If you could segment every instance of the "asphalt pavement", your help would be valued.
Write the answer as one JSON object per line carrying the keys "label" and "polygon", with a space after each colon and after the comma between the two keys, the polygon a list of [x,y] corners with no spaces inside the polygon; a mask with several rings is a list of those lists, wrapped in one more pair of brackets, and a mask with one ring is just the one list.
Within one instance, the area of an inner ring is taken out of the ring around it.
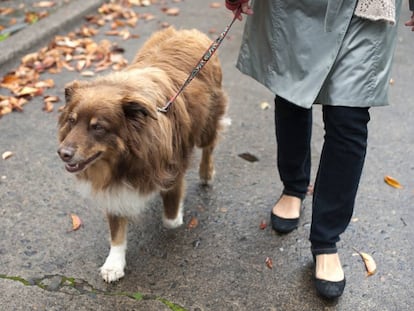
{"label": "asphalt pavement", "polygon": [[[317,297],[312,282],[313,267],[308,238],[311,218],[311,197],[306,198],[299,229],[286,236],[277,235],[269,227],[261,228],[261,222],[268,223],[270,210],[282,190],[276,168],[272,94],[263,87],[236,70],[235,65],[244,23],[236,22],[218,52],[223,66],[224,84],[230,99],[229,117],[233,120],[216,151],[216,179],[211,187],[203,187],[198,182],[197,164],[200,154],[196,151],[193,165],[187,175],[187,193],[183,226],[175,231],[162,228],[160,200],[156,199],[139,221],[129,227],[126,276],[115,284],[105,284],[98,272],[108,253],[108,229],[104,215],[91,201],[80,196],[71,177],[65,170],[57,155],[56,123],[59,112],[45,113],[41,97],[36,97],[20,111],[0,118],[0,153],[12,150],[13,156],[5,160],[0,159],[0,310],[262,310],[343,310],[408,311],[414,308],[414,228],[414,90],[413,86],[414,68],[414,34],[400,23],[390,93],[390,106],[372,109],[371,116],[368,153],[356,203],[354,218],[339,244],[340,254],[348,284],[344,294],[337,302],[327,302]],[[99,32],[95,38],[115,40],[125,51],[125,56],[129,61],[150,34],[168,24],[181,28],[198,28],[214,38],[231,21],[231,14],[223,8],[211,8],[212,1],[198,0],[176,1],[159,1],[148,7],[135,7],[136,11],[151,14],[156,18],[149,20],[139,20],[133,32],[140,36],[126,40]],[[28,27],[0,43],[0,72],[2,76],[19,65],[21,55],[37,50],[58,34],[63,35],[80,27],[84,23],[83,16],[94,13],[103,0],[71,0],[58,8],[48,17]],[[319,107],[315,107],[312,149],[313,176],[323,140],[323,126]],[[44,78],[54,78],[55,86],[49,93],[63,98],[64,84],[75,79],[89,79],[76,72],[64,71],[58,74],[44,74]],[[355,249],[368,253],[376,260],[377,273],[368,277],[360,257],[356,255]],[[84,221],[81,228],[71,233],[70,213],[78,215]],[[403,185],[402,189],[393,188],[384,182],[385,175],[393,176]],[[165,15],[165,7],[179,7],[179,16]],[[251,163],[239,156],[249,152],[259,160]],[[409,19],[408,7],[405,1],[401,21]],[[188,225],[195,217],[199,223],[192,229]],[[272,270],[265,262],[268,257],[273,261]]]}

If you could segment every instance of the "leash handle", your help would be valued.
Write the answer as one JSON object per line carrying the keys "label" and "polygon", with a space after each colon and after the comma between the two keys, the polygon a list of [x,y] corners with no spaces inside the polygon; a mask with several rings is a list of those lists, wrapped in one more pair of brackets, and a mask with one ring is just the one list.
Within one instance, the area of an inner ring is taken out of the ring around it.
{"label": "leash handle", "polygon": [[183,84],[174,96],[167,102],[165,106],[161,108],[156,109],[160,112],[166,113],[169,109],[172,104],[175,100],[181,93],[184,89],[195,77],[208,61],[213,55],[220,45],[230,29],[236,19],[237,19],[241,12],[241,8],[239,8],[237,13],[234,16],[231,22],[225,29],[209,47],[203,55],[190,74]]}

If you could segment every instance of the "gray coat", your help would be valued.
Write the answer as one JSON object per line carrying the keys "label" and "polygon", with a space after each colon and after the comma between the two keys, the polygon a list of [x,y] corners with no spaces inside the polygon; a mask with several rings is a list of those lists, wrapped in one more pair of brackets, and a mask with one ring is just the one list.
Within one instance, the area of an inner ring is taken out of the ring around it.
{"label": "gray coat", "polygon": [[[237,64],[239,70],[255,79],[276,94],[302,107],[309,108],[313,103],[357,107],[379,106],[388,104],[388,90],[392,60],[396,41],[396,26],[382,21],[373,22],[353,15],[356,0],[345,0],[337,11],[327,10],[328,0],[252,0],[254,14],[247,17],[242,43]],[[396,0],[396,22],[400,15],[401,0]]]}

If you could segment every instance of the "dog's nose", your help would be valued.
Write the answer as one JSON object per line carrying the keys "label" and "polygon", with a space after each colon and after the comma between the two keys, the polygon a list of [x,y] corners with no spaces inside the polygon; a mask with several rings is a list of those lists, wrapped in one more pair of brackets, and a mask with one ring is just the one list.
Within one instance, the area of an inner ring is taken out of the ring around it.
{"label": "dog's nose", "polygon": [[75,153],[75,149],[71,147],[60,147],[57,152],[62,160],[66,162],[70,161],[73,157]]}

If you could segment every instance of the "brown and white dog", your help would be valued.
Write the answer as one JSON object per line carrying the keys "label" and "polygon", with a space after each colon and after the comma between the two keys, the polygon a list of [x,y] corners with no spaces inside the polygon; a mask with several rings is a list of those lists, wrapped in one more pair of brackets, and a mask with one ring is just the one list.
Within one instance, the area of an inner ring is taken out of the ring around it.
{"label": "brown and white dog", "polygon": [[202,148],[201,162],[199,168],[199,175],[203,183],[211,181],[214,175],[213,150],[218,140],[219,132],[226,123],[227,98],[222,88],[222,73],[218,58],[214,55],[197,76],[178,97],[166,114],[157,110],[165,105],[183,83],[211,42],[207,36],[196,30],[176,30],[171,27],[152,35],[139,51],[131,65],[121,72],[115,72],[91,81],[74,81],[65,88],[66,104],[58,122],[59,130],[58,137],[60,144],[58,151],[67,171],[76,175],[77,179],[87,186],[89,195],[106,211],[111,237],[110,253],[100,270],[104,281],[111,282],[120,279],[124,274],[128,219],[136,217],[155,194],[160,193],[164,207],[163,222],[166,227],[173,228],[180,226],[183,222],[182,204],[185,191],[184,175],[188,167],[194,147]]}

